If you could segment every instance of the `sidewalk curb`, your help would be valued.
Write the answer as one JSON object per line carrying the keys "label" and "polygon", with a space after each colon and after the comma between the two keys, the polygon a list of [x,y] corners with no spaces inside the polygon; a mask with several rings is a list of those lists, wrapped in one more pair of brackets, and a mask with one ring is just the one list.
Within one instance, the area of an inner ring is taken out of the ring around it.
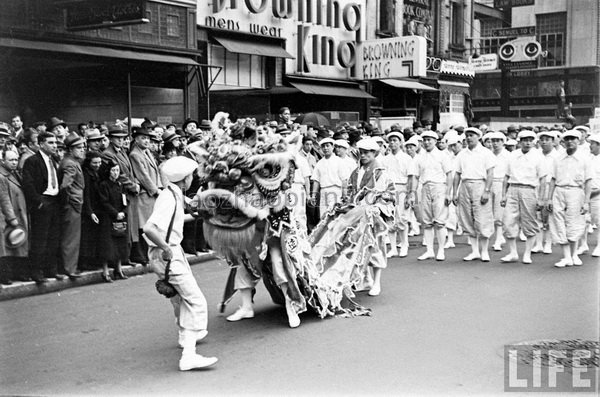
{"label": "sidewalk curb", "polygon": [[[82,277],[74,280],[67,279],[61,280],[50,279],[49,282],[39,285],[34,282],[15,282],[9,286],[3,285],[0,289],[0,301],[8,300],[37,295],[60,291],[71,288],[94,284],[104,283],[101,275],[103,270],[82,271]],[[186,255],[190,265],[194,265],[216,259],[218,259],[215,253],[211,252],[198,255]],[[141,266],[132,267],[124,266],[122,270],[126,276],[131,277],[150,273],[147,267]]]}

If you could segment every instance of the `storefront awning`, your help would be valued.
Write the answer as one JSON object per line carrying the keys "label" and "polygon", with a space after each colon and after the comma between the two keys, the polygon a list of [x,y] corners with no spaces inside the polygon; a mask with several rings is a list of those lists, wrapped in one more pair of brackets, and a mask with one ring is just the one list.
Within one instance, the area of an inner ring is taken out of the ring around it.
{"label": "storefront awning", "polygon": [[0,47],[7,47],[28,50],[34,50],[75,54],[82,55],[143,61],[167,63],[183,65],[200,66],[197,62],[189,58],[181,56],[157,54],[148,52],[116,49],[104,47],[89,46],[85,45],[61,43],[36,41],[8,38],[0,38]]}
{"label": "storefront awning", "polygon": [[281,47],[275,43],[270,43],[254,41],[250,42],[238,39],[220,36],[213,33],[212,38],[224,47],[228,52],[247,54],[261,56],[281,58],[295,58]]}
{"label": "storefront awning", "polygon": [[347,97],[373,99],[375,98],[358,87],[358,85],[354,86],[339,86],[333,85],[311,84],[304,82],[294,82],[296,81],[288,83],[305,94],[334,96]]}
{"label": "storefront awning", "polygon": [[434,88],[418,82],[409,80],[395,79],[380,79],[381,82],[397,88],[409,89],[423,91],[438,91],[438,89]]}

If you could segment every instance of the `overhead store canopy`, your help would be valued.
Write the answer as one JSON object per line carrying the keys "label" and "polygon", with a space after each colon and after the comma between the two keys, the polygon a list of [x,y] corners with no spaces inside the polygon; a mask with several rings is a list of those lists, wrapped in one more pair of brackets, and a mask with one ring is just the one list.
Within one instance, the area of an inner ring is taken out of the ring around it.
{"label": "overhead store canopy", "polygon": [[117,58],[130,60],[156,62],[185,65],[198,66],[200,65],[192,59],[181,56],[157,54],[148,52],[125,50],[76,44],[70,44],[27,40],[8,38],[0,38],[0,47],[8,47],[27,50],[34,50],[75,54],[100,57]]}
{"label": "overhead store canopy", "polygon": [[427,91],[438,91],[438,89],[434,88],[418,82],[410,80],[394,79],[380,79],[381,82],[397,88],[410,89],[414,90]]}
{"label": "overhead store canopy", "polygon": [[321,95],[348,97],[358,98],[373,99],[374,97],[364,91],[357,85],[353,86],[311,84],[304,82],[289,81],[289,83],[294,87],[306,94]]}
{"label": "overhead store canopy", "polygon": [[224,47],[229,52],[280,58],[295,58],[276,43],[268,43],[256,41],[251,42],[235,38],[225,37],[213,33],[211,37]]}

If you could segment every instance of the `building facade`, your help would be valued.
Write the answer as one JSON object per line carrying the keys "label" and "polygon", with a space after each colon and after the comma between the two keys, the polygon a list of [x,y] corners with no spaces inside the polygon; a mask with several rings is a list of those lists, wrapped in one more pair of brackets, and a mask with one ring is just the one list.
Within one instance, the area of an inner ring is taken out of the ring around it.
{"label": "building facade", "polygon": [[[594,108],[600,106],[600,0],[535,0],[533,5],[499,9],[493,8],[493,1],[479,1],[477,5],[480,12],[476,14],[475,27],[476,37],[473,41],[479,54],[496,54],[504,43],[528,35],[540,44],[542,52],[532,64],[508,72],[497,69],[477,72],[473,86],[473,108],[477,120],[484,122],[493,117],[533,117],[550,122],[559,121],[571,113],[582,124],[594,115]],[[560,80],[564,81],[564,91],[566,98],[563,105],[560,100]]]}
{"label": "building facade", "polygon": [[149,117],[154,120],[181,123],[188,116],[196,117],[200,98],[198,79],[200,53],[197,47],[196,32],[196,0],[159,1],[129,0],[100,2],[85,0],[12,0],[3,2],[0,17],[0,120],[9,120],[13,114],[20,114],[27,124],[57,115],[73,126],[80,122],[114,123],[116,119]]}

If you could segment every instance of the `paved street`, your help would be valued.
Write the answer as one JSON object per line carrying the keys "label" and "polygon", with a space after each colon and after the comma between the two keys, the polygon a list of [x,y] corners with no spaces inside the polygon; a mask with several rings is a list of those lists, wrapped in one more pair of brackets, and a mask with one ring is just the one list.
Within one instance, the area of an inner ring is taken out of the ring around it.
{"label": "paved street", "polygon": [[[199,353],[219,356],[220,362],[210,370],[182,373],[176,369],[180,351],[176,346],[176,332],[169,302],[154,292],[154,275],[140,276],[111,284],[98,284],[65,290],[61,292],[0,302],[0,394],[86,394],[93,395],[126,394],[178,395],[267,394],[287,395],[294,394],[344,395],[349,394],[502,394],[504,380],[503,345],[528,340],[554,338],[598,340],[598,260],[584,255],[584,266],[562,269],[552,267],[559,255],[534,255],[534,265],[499,264],[500,253],[492,253],[492,263],[465,263],[460,260],[468,251],[466,244],[459,244],[456,249],[447,251],[447,262],[415,261],[422,248],[411,248],[409,259],[393,259],[384,275],[382,296],[372,298],[361,292],[357,300],[374,311],[371,317],[320,319],[309,313],[302,314],[303,325],[296,329],[288,329],[284,309],[272,304],[262,284],[256,296],[256,318],[229,324],[216,311],[227,275],[227,268],[216,260],[196,265],[193,270],[210,304],[209,335],[198,347]],[[228,313],[234,310],[239,300],[237,296],[228,308]]]}

